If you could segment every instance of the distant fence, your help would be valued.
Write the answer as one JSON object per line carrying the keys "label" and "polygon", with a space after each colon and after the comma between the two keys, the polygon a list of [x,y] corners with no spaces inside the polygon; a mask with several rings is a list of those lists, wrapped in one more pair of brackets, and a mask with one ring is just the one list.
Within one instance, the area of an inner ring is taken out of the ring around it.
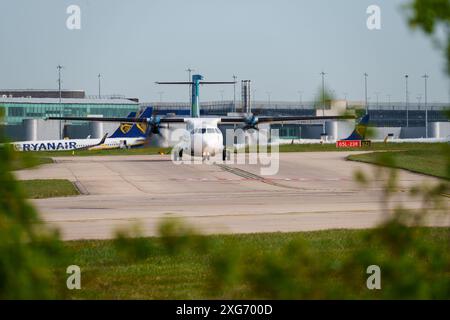
{"label": "distant fence", "polygon": [[[252,108],[263,109],[270,109],[274,110],[283,109],[321,109],[321,105],[318,105],[317,102],[307,101],[302,102],[282,101],[251,101]],[[405,102],[380,103],[372,103],[368,105],[368,110],[425,110],[425,103],[409,103],[407,107]],[[183,109],[190,109],[190,104],[186,102],[142,102],[140,106],[151,106],[157,109],[170,109],[174,110]],[[233,101],[227,100],[223,101],[201,101],[201,108],[210,109],[210,110],[217,109],[221,110],[228,108],[233,111]],[[442,110],[450,108],[450,103],[428,102],[427,107],[428,110]],[[348,107],[352,108],[353,107],[361,109],[364,109],[364,104],[352,102],[348,101]],[[241,102],[236,100],[236,108],[239,112],[241,108]],[[325,109],[329,109],[328,105]]]}
{"label": "distant fence", "polygon": [[117,94],[110,94],[106,95],[87,95],[86,97],[89,99],[126,99],[126,97],[125,95]]}

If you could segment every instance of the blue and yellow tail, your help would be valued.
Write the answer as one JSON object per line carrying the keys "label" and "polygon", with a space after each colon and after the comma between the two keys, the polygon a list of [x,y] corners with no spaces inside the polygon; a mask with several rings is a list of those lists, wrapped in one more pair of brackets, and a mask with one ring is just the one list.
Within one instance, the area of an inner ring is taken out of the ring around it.
{"label": "blue and yellow tail", "polygon": [[355,129],[350,135],[350,136],[342,140],[365,140],[367,129],[367,128],[369,121],[369,114],[366,114],[366,115],[362,117],[358,124],[356,124]]}
{"label": "blue and yellow tail", "polygon": [[[147,123],[121,123],[118,128],[109,138],[130,138],[147,137],[149,133],[148,131],[148,127]],[[138,119],[150,118],[152,115],[152,107],[147,107],[141,112],[136,117],[136,112],[131,112],[126,118],[140,118]]]}

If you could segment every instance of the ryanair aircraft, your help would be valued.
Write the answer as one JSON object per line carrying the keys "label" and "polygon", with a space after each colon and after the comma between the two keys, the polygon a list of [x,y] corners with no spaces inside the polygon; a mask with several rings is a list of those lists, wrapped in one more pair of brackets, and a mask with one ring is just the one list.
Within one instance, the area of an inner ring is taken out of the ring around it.
{"label": "ryanair aircraft", "polygon": [[[102,139],[74,139],[52,140],[15,142],[11,143],[16,151],[32,152],[39,151],[63,151],[86,150],[99,150],[125,148],[133,148],[143,146],[147,141],[148,134],[147,130],[148,126],[144,123],[121,123],[118,129],[108,138],[106,133]],[[146,108],[137,118],[135,112],[130,113],[126,119],[131,121],[132,120],[143,119],[151,116],[151,108]]]}

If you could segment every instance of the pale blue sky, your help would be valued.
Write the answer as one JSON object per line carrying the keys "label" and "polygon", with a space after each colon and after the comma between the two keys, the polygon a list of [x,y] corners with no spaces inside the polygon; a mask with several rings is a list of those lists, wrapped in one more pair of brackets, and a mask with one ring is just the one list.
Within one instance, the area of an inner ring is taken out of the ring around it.
{"label": "pale blue sky", "polygon": [[[405,91],[404,74],[410,74],[410,101],[416,101],[417,94],[423,94],[423,73],[429,73],[429,101],[448,101],[449,82],[444,73],[444,61],[442,53],[433,47],[430,40],[419,31],[413,32],[407,28],[405,15],[400,8],[405,1],[395,0],[311,0],[307,1],[291,0],[193,0],[189,1],[177,0],[39,0],[0,0],[0,41],[1,45],[0,74],[0,88],[57,88],[57,64],[63,64],[63,88],[84,89],[90,94],[97,94],[97,73],[103,74],[102,93],[120,93],[146,101],[159,100],[158,91],[164,91],[163,101],[187,101],[187,87],[157,87],[153,82],[186,80],[188,74],[184,71],[189,65],[210,80],[232,80],[233,72],[241,79],[252,79],[257,100],[267,100],[266,91],[270,91],[272,100],[299,100],[297,91],[303,91],[303,100],[311,100],[321,83],[319,72],[323,70],[327,73],[326,82],[341,97],[346,91],[350,99],[363,99],[363,72],[369,73],[369,97],[375,102],[375,92],[380,92],[380,100],[386,100],[389,93],[393,100],[404,100]],[[370,32],[366,27],[366,9],[371,3],[381,6],[382,30]],[[66,9],[71,3],[81,6],[81,30],[67,30],[66,25]],[[226,87],[202,87],[201,100],[221,99],[220,90],[224,90],[224,99],[232,99],[232,86]]]}

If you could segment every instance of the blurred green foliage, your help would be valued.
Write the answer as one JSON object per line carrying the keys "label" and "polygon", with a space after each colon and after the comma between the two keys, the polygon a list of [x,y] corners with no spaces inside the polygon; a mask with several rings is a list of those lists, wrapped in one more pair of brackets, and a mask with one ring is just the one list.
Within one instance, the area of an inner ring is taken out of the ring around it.
{"label": "blurred green foliage", "polygon": [[[407,7],[409,18],[409,25],[414,28],[419,28],[427,34],[431,35],[435,44],[443,50],[445,54],[445,58],[447,62],[446,72],[450,75],[450,1],[446,0],[413,0]],[[445,39],[438,39],[439,30],[442,30]]]}
{"label": "blurred green foliage", "polygon": [[329,109],[331,107],[331,103],[335,98],[333,91],[326,86],[322,89],[322,87],[318,88],[314,98],[314,107],[317,109],[321,109],[325,106],[325,109]]}
{"label": "blurred green foliage", "polygon": [[150,257],[151,257],[155,249],[153,243],[141,237],[141,231],[137,226],[129,230],[119,230],[116,234],[114,241],[114,246],[118,255],[118,257],[121,261],[130,262],[148,259]]}
{"label": "blurred green foliage", "polygon": [[[12,164],[19,155],[12,152],[10,148],[3,146],[0,149],[0,299],[45,299],[63,295],[60,286],[65,285],[65,268],[61,269],[60,273],[54,272],[54,268],[58,268],[63,262],[64,250],[57,233],[46,230],[33,207],[24,200],[24,194],[11,173],[13,168]],[[0,143],[5,141],[3,132],[0,127]]]}

